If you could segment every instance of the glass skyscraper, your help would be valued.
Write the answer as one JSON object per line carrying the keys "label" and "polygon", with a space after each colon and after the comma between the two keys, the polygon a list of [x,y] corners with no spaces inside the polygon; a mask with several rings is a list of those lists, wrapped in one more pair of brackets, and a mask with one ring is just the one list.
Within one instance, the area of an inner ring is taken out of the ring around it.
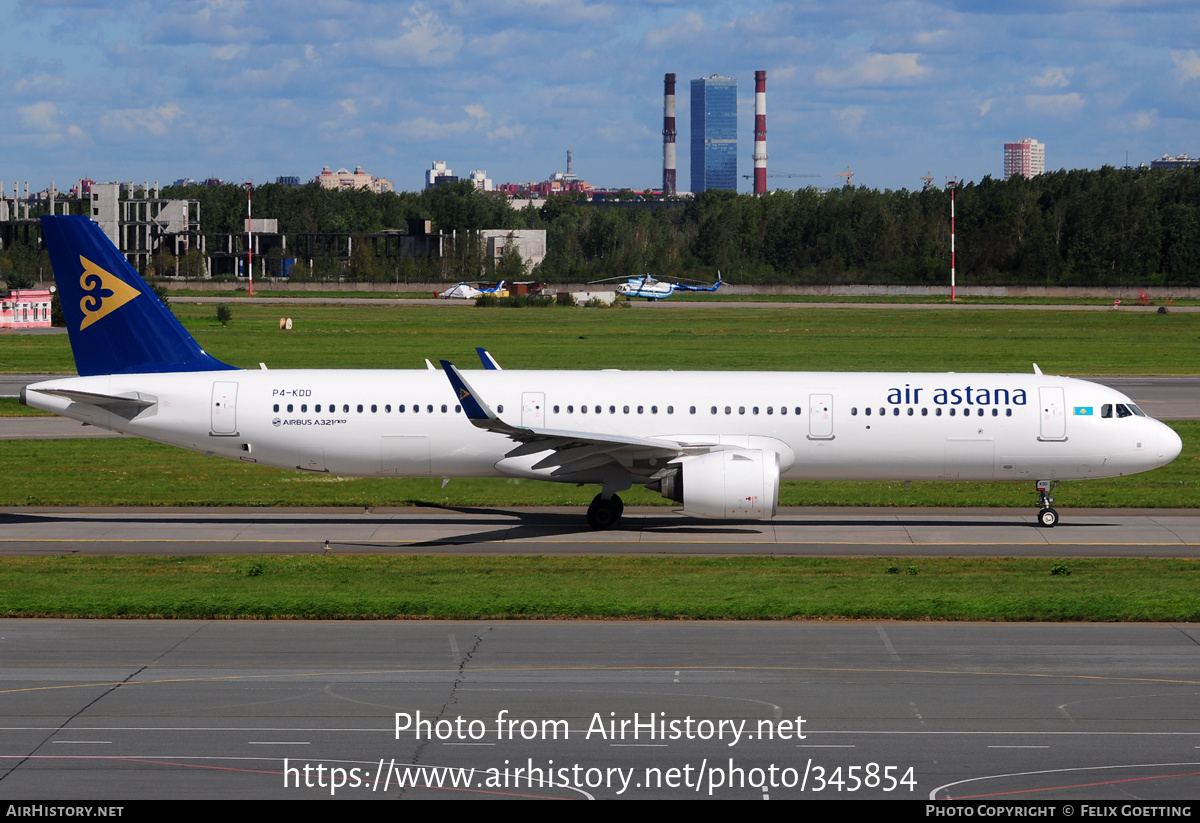
{"label": "glass skyscraper", "polygon": [[693,80],[691,88],[691,190],[697,194],[708,189],[737,190],[737,79],[715,75],[710,77]]}

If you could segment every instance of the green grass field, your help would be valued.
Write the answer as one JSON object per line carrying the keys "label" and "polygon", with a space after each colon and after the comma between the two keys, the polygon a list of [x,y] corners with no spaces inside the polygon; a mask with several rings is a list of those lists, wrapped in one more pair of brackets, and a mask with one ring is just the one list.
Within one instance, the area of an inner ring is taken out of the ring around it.
{"label": "green grass field", "polygon": [[1188,560],[1111,560],[874,558],[862,559],[741,558],[517,557],[495,558],[449,557],[340,556],[336,554],[258,557],[8,557],[0,567],[0,617],[372,619],[377,618],[506,619],[590,618],[613,619],[900,619],[1039,621],[1195,621],[1200,619],[1200,562]]}
{"label": "green grass field", "polygon": [[[1030,372],[1035,361],[1047,374],[1200,374],[1200,313],[1171,314],[1106,312],[904,310],[769,308],[593,310],[578,308],[466,308],[303,305],[277,306],[233,305],[233,322],[222,328],[211,305],[176,304],[173,309],[207,352],[230,364],[254,369],[263,361],[271,368],[423,368],[425,359],[449,359],[468,368],[478,367],[473,347],[487,347],[505,368],[631,369],[965,371]],[[0,335],[0,372],[74,373],[74,363],[66,335]],[[279,331],[279,318],[292,316],[294,330]]]}

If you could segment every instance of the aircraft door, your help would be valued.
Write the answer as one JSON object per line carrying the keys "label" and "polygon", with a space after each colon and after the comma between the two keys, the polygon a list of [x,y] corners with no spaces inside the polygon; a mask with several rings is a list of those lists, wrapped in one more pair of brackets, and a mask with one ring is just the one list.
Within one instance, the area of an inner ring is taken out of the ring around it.
{"label": "aircraft door", "polygon": [[544,427],[545,417],[544,411],[545,405],[545,393],[524,392],[522,396],[522,427],[529,428],[540,428]]}
{"label": "aircraft door", "polygon": [[833,429],[832,394],[811,394],[809,401],[809,439],[834,439]]}
{"label": "aircraft door", "polygon": [[236,399],[238,386],[236,382],[217,381],[213,384],[211,404],[211,431],[213,435],[237,435],[236,416]]}
{"label": "aircraft door", "polygon": [[1060,387],[1040,387],[1039,391],[1040,413],[1040,440],[1067,440],[1065,429],[1065,404],[1064,389]]}

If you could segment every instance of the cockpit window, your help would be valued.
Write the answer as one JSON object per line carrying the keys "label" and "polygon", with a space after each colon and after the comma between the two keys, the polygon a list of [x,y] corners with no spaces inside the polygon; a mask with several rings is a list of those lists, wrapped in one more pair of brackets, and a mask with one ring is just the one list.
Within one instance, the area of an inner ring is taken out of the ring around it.
{"label": "cockpit window", "polygon": [[1115,408],[1118,418],[1124,418],[1132,416],[1133,414],[1125,404],[1116,404]]}
{"label": "cockpit window", "polygon": [[1113,407],[1112,404],[1103,404],[1101,408],[1101,418],[1112,418]]}
{"label": "cockpit window", "polygon": [[1148,416],[1136,405],[1131,403],[1128,405],[1135,415],[1142,417]]}

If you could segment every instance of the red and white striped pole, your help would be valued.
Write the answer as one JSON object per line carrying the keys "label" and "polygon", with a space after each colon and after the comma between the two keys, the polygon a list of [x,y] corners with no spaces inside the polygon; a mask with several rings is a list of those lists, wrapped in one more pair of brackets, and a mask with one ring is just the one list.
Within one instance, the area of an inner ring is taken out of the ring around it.
{"label": "red and white striped pole", "polygon": [[666,73],[664,80],[664,106],[663,137],[663,180],[662,184],[664,196],[673,196],[677,194],[676,175],[677,171],[676,154],[676,126],[675,73]]}
{"label": "red and white striped pole", "polygon": [[247,209],[248,259],[249,295],[253,297],[253,246],[251,196],[253,180],[245,184],[247,191]]}
{"label": "red and white striped pole", "polygon": [[755,95],[755,115],[754,152],[753,156],[754,166],[754,194],[764,194],[767,190],[767,182],[766,119],[765,101],[766,89],[766,70],[755,71],[756,90]]}
{"label": "red and white striped pole", "polygon": [[956,272],[955,243],[955,201],[956,179],[951,179],[948,184],[951,191],[951,298],[952,302],[956,302],[956,286],[955,282]]}

